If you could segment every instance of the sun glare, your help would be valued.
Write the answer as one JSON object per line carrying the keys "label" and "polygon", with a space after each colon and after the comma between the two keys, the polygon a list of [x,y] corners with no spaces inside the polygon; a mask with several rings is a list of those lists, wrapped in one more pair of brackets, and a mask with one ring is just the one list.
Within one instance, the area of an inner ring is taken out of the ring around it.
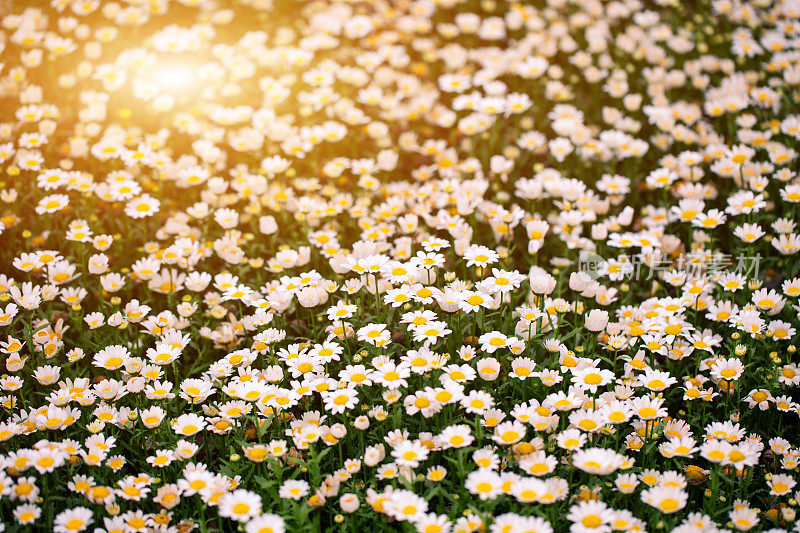
{"label": "sun glare", "polygon": [[164,64],[156,66],[148,76],[151,80],[165,90],[171,92],[188,90],[197,80],[193,66],[182,64]]}

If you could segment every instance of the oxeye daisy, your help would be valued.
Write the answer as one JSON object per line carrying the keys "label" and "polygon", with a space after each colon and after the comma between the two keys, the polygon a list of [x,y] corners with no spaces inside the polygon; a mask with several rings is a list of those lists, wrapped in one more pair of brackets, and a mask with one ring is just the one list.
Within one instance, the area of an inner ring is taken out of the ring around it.
{"label": "oxeye daisy", "polygon": [[733,381],[739,379],[744,369],[744,365],[740,360],[733,358],[726,359],[718,359],[711,365],[711,374],[713,378],[718,380]]}
{"label": "oxeye daisy", "polygon": [[585,444],[587,440],[585,436],[578,429],[572,428],[561,432],[557,436],[557,440],[558,446],[564,449],[572,451],[582,448]]}
{"label": "oxeye daisy", "polygon": [[606,413],[599,410],[589,409],[581,409],[570,413],[569,418],[570,422],[583,431],[590,433],[594,433],[600,431],[607,421],[607,417]]}
{"label": "oxeye daisy", "polygon": [[147,460],[148,463],[158,468],[164,468],[173,462],[175,458],[173,450],[157,450],[154,455],[148,457]]}
{"label": "oxeye daisy", "polygon": [[[473,390],[467,395],[461,398],[460,402],[467,412],[481,414],[495,405],[494,398],[489,394],[483,391],[477,391]],[[435,398],[439,399],[441,397],[451,394],[445,389],[445,394],[439,393],[436,394]]]}
{"label": "oxeye daisy", "polygon": [[41,508],[32,504],[23,504],[14,508],[13,514],[15,519],[19,524],[24,525],[31,524],[37,521],[41,516]]}
{"label": "oxeye daisy", "polygon": [[573,456],[573,462],[577,468],[595,475],[606,475],[615,471],[623,465],[625,459],[622,455],[612,451],[598,448],[581,449]]}
{"label": "oxeye daisy", "polygon": [[421,412],[424,417],[428,418],[434,415],[441,410],[442,407],[440,403],[432,399],[430,393],[427,391],[419,391],[415,393],[407,395],[404,399],[404,406],[407,414],[412,415]]}
{"label": "oxeye daisy", "polygon": [[500,477],[493,471],[484,469],[480,469],[469,474],[466,479],[465,486],[470,492],[476,495],[479,499],[484,500],[493,499],[501,493],[501,488]]}
{"label": "oxeye daisy", "polygon": [[173,431],[177,434],[185,436],[190,436],[195,434],[202,430],[206,425],[205,419],[195,414],[182,414],[173,422],[172,427]]}
{"label": "oxeye daisy", "polygon": [[745,508],[733,510],[729,513],[730,519],[736,529],[740,531],[746,531],[754,527],[759,522],[758,513],[755,509]]}
{"label": "oxeye daisy", "polygon": [[592,393],[596,392],[598,388],[610,383],[615,374],[609,370],[592,367],[587,367],[582,369],[574,371],[571,380],[575,385]]}
{"label": "oxeye daisy", "polygon": [[267,513],[269,514],[262,514],[249,520],[245,526],[245,533],[283,533],[285,530],[285,522],[283,518],[275,514]]}
{"label": "oxeye daisy", "polygon": [[72,509],[68,509],[61,512],[55,517],[53,530],[59,533],[71,533],[85,530],[92,522],[92,512],[88,508],[82,507],[77,507]]}
{"label": "oxeye daisy", "polygon": [[390,340],[390,332],[386,328],[386,324],[370,324],[359,329],[357,333],[358,340],[367,342],[374,345],[384,345]]}
{"label": "oxeye daisy", "polygon": [[62,210],[69,205],[69,196],[62,194],[54,194],[42,198],[39,202],[35,209],[36,213],[41,215],[44,214],[51,214]]}
{"label": "oxeye daisy", "polygon": [[504,445],[511,445],[520,441],[525,436],[525,428],[521,423],[514,421],[510,421],[508,422],[502,422],[494,427],[494,431],[493,440],[499,444]]}
{"label": "oxeye daisy", "polygon": [[401,442],[393,449],[392,454],[398,465],[416,468],[420,463],[426,459],[430,451],[418,441],[412,441],[406,440]]}
{"label": "oxeye daisy", "polygon": [[534,476],[541,477],[549,474],[554,471],[557,464],[555,457],[546,455],[545,453],[541,451],[525,454],[520,460],[519,466],[524,471]]}
{"label": "oxeye daisy", "polygon": [[685,457],[691,457],[698,449],[696,446],[696,441],[689,437],[672,437],[669,442],[661,444],[659,447],[659,451],[666,457],[672,457],[676,456]]}
{"label": "oxeye daisy", "polygon": [[597,501],[582,501],[575,504],[570,508],[566,518],[575,525],[582,531],[603,530],[603,527],[611,522],[613,518],[613,513],[604,502]]}
{"label": "oxeye daisy", "polygon": [[138,219],[148,217],[157,213],[161,204],[159,200],[149,195],[145,194],[127,202],[124,213],[133,219]]}
{"label": "oxeye daisy", "polygon": [[512,361],[511,366],[512,368],[509,376],[525,381],[524,380],[532,376],[535,365],[534,361],[528,358],[522,357],[517,357]]}
{"label": "oxeye daisy", "polygon": [[238,489],[230,493],[224,495],[220,498],[219,503],[220,515],[231,518],[240,522],[247,522],[252,518],[260,514],[262,502],[261,497],[254,493],[243,489]]}
{"label": "oxeye daisy", "polygon": [[381,365],[372,375],[372,380],[388,388],[395,388],[408,386],[407,378],[411,376],[410,369],[405,364],[396,365],[390,361]]}
{"label": "oxeye daisy", "polygon": [[638,384],[645,387],[651,391],[660,392],[666,389],[676,382],[677,384],[677,379],[671,376],[668,372],[658,371],[651,368],[646,370],[638,376],[637,381]]}
{"label": "oxeye daisy", "polygon": [[125,364],[130,355],[127,349],[122,346],[109,346],[94,355],[93,363],[95,366],[110,370],[114,370],[119,368]]}
{"label": "oxeye daisy", "polygon": [[488,308],[492,300],[490,296],[478,291],[463,291],[459,296],[458,305],[461,310],[468,313],[477,311],[481,308]]}
{"label": "oxeye daisy", "polygon": [[797,483],[791,476],[784,474],[775,474],[767,483],[770,489],[771,495],[780,496],[787,494],[795,487]]}
{"label": "oxeye daisy", "polygon": [[482,350],[490,354],[507,345],[508,341],[508,337],[500,332],[495,331],[493,332],[485,333],[479,337],[478,342]]}
{"label": "oxeye daisy", "polygon": [[492,381],[500,377],[500,362],[493,358],[482,358],[476,364],[479,376],[486,381]]}
{"label": "oxeye daisy", "polygon": [[474,440],[474,439],[468,426],[462,425],[453,425],[444,429],[438,437],[438,439],[445,448],[459,448],[469,446]]}
{"label": "oxeye daisy", "polygon": [[666,514],[671,514],[676,512],[685,507],[688,499],[688,494],[681,489],[669,487],[656,487],[643,491],[641,497],[642,501]]}
{"label": "oxeye daisy", "polygon": [[436,344],[439,339],[445,337],[453,331],[447,327],[447,323],[442,321],[431,321],[419,326],[413,326],[413,339],[417,342],[423,342],[427,344]]}
{"label": "oxeye daisy", "polygon": [[281,486],[278,493],[281,498],[297,500],[301,499],[309,494],[309,484],[302,480],[286,480]]}
{"label": "oxeye daisy", "polygon": [[643,420],[651,420],[665,416],[666,416],[667,412],[663,407],[664,400],[662,399],[643,396],[643,397],[636,398],[631,401],[631,407],[635,415],[636,415]]}
{"label": "oxeye daisy", "polygon": [[474,245],[469,248],[464,255],[464,258],[467,262],[467,266],[485,267],[494,263],[499,259],[499,253],[484,246]]}
{"label": "oxeye daisy", "polygon": [[359,402],[356,389],[347,388],[324,392],[323,394],[323,398],[326,410],[336,413],[342,413],[354,407]]}

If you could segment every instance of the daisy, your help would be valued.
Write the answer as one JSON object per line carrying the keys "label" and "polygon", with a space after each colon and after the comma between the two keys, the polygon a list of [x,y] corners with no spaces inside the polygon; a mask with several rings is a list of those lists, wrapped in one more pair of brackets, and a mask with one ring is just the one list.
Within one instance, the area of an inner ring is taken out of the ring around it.
{"label": "daisy", "polygon": [[642,492],[641,497],[642,501],[666,514],[672,514],[682,509],[686,506],[688,499],[688,494],[679,488],[671,487],[658,486]]}
{"label": "daisy", "polygon": [[489,308],[491,299],[487,294],[475,291],[462,291],[459,296],[458,305],[459,309],[467,313],[474,312],[482,308]]}
{"label": "daisy", "polygon": [[380,384],[387,389],[403,388],[409,386],[406,378],[410,378],[411,372],[406,364],[402,363],[398,365],[393,362],[387,362],[382,364],[373,372],[371,377],[373,381]]}
{"label": "daisy", "polygon": [[119,488],[116,492],[117,496],[130,501],[139,501],[148,495],[150,491],[147,482],[138,480],[132,476],[128,476],[118,483]]}
{"label": "daisy", "polygon": [[466,489],[471,493],[476,495],[482,500],[487,500],[494,499],[502,493],[500,478],[494,471],[485,469],[479,469],[468,474],[464,484]]}
{"label": "daisy", "polygon": [[478,338],[478,342],[482,350],[490,354],[507,345],[508,341],[508,337],[497,331],[493,331],[482,335]]}
{"label": "daisy", "polygon": [[535,363],[532,359],[525,357],[517,357],[511,362],[512,369],[509,376],[519,379],[523,381],[529,377],[534,375],[533,371],[535,367]]}
{"label": "daisy", "polygon": [[441,291],[437,288],[433,286],[427,286],[420,283],[416,283],[408,286],[408,290],[411,294],[411,298],[418,303],[426,305],[433,303],[435,299],[439,299],[441,296]]}
{"label": "daisy", "polygon": [[462,448],[470,445],[474,440],[469,427],[465,425],[453,425],[445,428],[437,438],[437,440],[445,449],[450,448]]}
{"label": "daisy", "polygon": [[687,437],[672,437],[669,441],[659,445],[659,451],[663,456],[668,458],[675,457],[692,457],[699,449],[696,445],[696,441],[690,437],[686,436]]}
{"label": "daisy", "polygon": [[126,348],[118,345],[108,346],[96,354],[93,359],[93,365],[108,370],[115,370],[124,365],[130,356],[130,354]]}
{"label": "daisy", "polygon": [[69,196],[62,194],[54,194],[41,198],[35,208],[35,212],[40,215],[54,213],[62,210],[69,205]]}
{"label": "daisy", "polygon": [[300,480],[286,480],[280,487],[278,493],[279,497],[289,499],[298,500],[308,495],[310,487],[306,481]]}
{"label": "daisy", "polygon": [[458,383],[467,383],[474,380],[476,376],[476,372],[470,365],[466,364],[460,365],[455,364],[451,365],[448,365],[442,369],[443,373],[439,379],[444,383],[451,381]]}
{"label": "daisy", "polygon": [[615,471],[622,466],[625,461],[625,457],[612,450],[597,448],[580,449],[573,455],[573,465],[577,468],[593,475],[607,475]]}
{"label": "daisy", "polygon": [[432,399],[428,391],[416,391],[418,392],[406,396],[404,400],[404,406],[407,414],[412,415],[421,412],[425,418],[429,418],[440,411],[441,411],[442,407],[440,403]]}
{"label": "daisy", "polygon": [[175,456],[173,450],[156,450],[155,454],[147,457],[146,461],[151,465],[158,468],[163,468],[169,465],[175,460]]}
{"label": "daisy", "polygon": [[767,389],[752,389],[745,400],[748,402],[748,406],[752,409],[758,407],[759,410],[764,411],[768,409],[770,405],[770,401],[774,400],[772,395]]}
{"label": "daisy", "polygon": [[407,490],[393,490],[384,505],[385,512],[397,520],[406,520],[413,523],[424,516],[428,508],[428,502],[424,499],[412,492]]}
{"label": "daisy", "polygon": [[197,415],[189,413],[186,413],[181,415],[173,421],[172,428],[175,433],[179,435],[190,436],[195,434],[204,429],[207,424],[205,419]]}
{"label": "daisy", "polygon": [[542,451],[534,451],[536,452],[526,454],[519,460],[519,467],[524,471],[531,475],[538,477],[546,476],[554,471],[557,464],[557,459],[553,456],[549,456]]}
{"label": "daisy", "polygon": [[77,507],[72,509],[68,509],[61,512],[56,516],[53,525],[54,532],[59,533],[71,533],[85,530],[92,522],[92,512],[88,508],[82,507]]}
{"label": "daisy", "polygon": [[161,204],[160,201],[146,194],[128,201],[125,207],[125,212],[130,218],[137,219],[148,217],[153,215],[158,211]]}
{"label": "daisy", "polygon": [[561,432],[556,436],[556,441],[559,447],[566,450],[573,451],[577,450],[583,447],[587,440],[586,436],[577,429],[575,427]]}
{"label": "daisy", "polygon": [[413,338],[414,342],[423,342],[427,345],[436,344],[440,338],[446,337],[453,331],[447,327],[447,323],[443,321],[430,321],[423,325],[419,326],[412,326]]}
{"label": "daisy", "polygon": [[650,368],[649,368],[637,377],[637,384],[655,392],[660,392],[668,388],[675,383],[677,383],[677,379],[671,376],[668,372],[660,371]]}
{"label": "daisy", "polygon": [[593,433],[600,431],[607,422],[606,414],[603,411],[591,409],[581,409],[570,413],[568,418],[571,424],[586,432]]}
{"label": "daisy", "polygon": [[406,363],[414,374],[424,374],[434,366],[435,361],[441,357],[426,346],[422,346],[419,350],[409,350],[402,358],[402,363]]}
{"label": "daisy", "polygon": [[571,530],[582,532],[593,531],[607,531],[608,526],[614,517],[612,510],[608,508],[606,504],[600,501],[581,501],[571,506],[566,517],[574,526]]}
{"label": "daisy", "polygon": [[[460,402],[468,413],[482,414],[484,412],[494,406],[494,398],[488,393],[484,391],[473,390],[467,395],[461,398]],[[439,393],[435,397],[438,401],[440,397]]]}
{"label": "daisy", "polygon": [[492,439],[499,444],[504,445],[511,445],[520,441],[525,435],[525,429],[524,425],[516,421],[508,421],[506,422],[502,422],[494,427],[494,432]]}
{"label": "daisy", "polygon": [[733,358],[717,358],[711,366],[711,374],[713,379],[717,380],[734,381],[739,379],[744,369],[744,365],[740,360]]}
{"label": "daisy", "polygon": [[260,496],[252,492],[242,489],[239,489],[223,495],[219,501],[219,512],[220,516],[231,518],[239,522],[247,522],[260,514],[262,502]]}
{"label": "daisy", "polygon": [[326,410],[337,414],[341,414],[347,410],[353,409],[359,400],[358,398],[357,391],[353,388],[344,388],[331,391],[322,392],[322,396]]}
{"label": "daisy", "polygon": [[14,508],[13,515],[17,522],[22,525],[33,524],[41,515],[41,508],[32,504],[23,504]]}
{"label": "daisy", "polygon": [[737,226],[732,233],[738,238],[747,243],[752,243],[757,241],[766,234],[765,233],[759,224],[745,223],[740,226]]}
{"label": "daisy", "polygon": [[469,266],[485,267],[494,263],[499,259],[499,253],[484,246],[476,245],[471,245],[464,254],[464,259],[467,261],[466,265]]}
{"label": "daisy", "polygon": [[333,321],[340,320],[345,320],[351,318],[358,309],[358,306],[345,303],[343,300],[333,306],[329,307],[326,313],[329,320]]}
{"label": "daisy", "polygon": [[800,384],[800,368],[795,364],[789,364],[781,367],[779,371],[778,378],[779,383],[790,386]]}
{"label": "daisy", "polygon": [[745,508],[733,510],[729,513],[729,517],[735,528],[740,531],[746,531],[753,528],[759,523],[758,513],[755,509]]}
{"label": "daisy", "polygon": [[418,441],[403,440],[390,452],[399,466],[407,466],[415,468],[428,457],[429,450]]}
{"label": "daisy", "polygon": [[608,370],[596,368],[592,366],[573,371],[571,380],[573,384],[593,394],[597,392],[598,387],[603,386],[611,382],[614,377],[614,373]]}
{"label": "daisy", "polygon": [[366,342],[375,346],[385,346],[390,340],[390,333],[386,328],[386,324],[380,324],[372,323],[358,329],[356,333],[358,341]]}
{"label": "daisy", "polygon": [[177,360],[181,353],[181,349],[178,347],[173,347],[169,345],[161,343],[157,343],[155,348],[148,348],[145,354],[148,359],[154,363],[161,366],[167,365]]}
{"label": "daisy", "polygon": [[797,483],[791,476],[784,474],[773,474],[771,479],[766,482],[770,489],[770,494],[777,496],[783,496],[789,493],[795,487]]}
{"label": "daisy", "polygon": [[285,533],[285,523],[282,517],[275,514],[267,513],[255,517],[248,521],[245,527],[245,533]]}
{"label": "daisy", "polygon": [[717,209],[712,209],[705,213],[699,213],[692,221],[692,226],[699,227],[706,229],[713,229],[724,223],[727,219],[727,217],[724,213]]}
{"label": "daisy", "polygon": [[483,358],[478,361],[476,367],[481,378],[487,381],[492,381],[498,378],[500,374],[500,363],[494,358]]}
{"label": "daisy", "polygon": [[634,414],[634,409],[629,401],[621,400],[614,400],[605,404],[601,407],[601,411],[610,424],[621,424],[629,421]]}

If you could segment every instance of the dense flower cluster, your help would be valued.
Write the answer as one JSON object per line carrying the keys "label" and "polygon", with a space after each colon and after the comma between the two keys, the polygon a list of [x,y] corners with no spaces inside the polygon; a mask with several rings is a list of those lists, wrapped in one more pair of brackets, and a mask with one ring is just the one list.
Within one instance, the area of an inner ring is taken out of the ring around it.
{"label": "dense flower cluster", "polygon": [[218,531],[271,532],[371,528],[428,533],[521,533],[641,531],[796,530],[800,366],[796,352],[800,289],[800,175],[800,0],[540,0],[331,0],[53,0],[48,3],[6,2],[0,10],[0,254],[0,529],[67,532]]}

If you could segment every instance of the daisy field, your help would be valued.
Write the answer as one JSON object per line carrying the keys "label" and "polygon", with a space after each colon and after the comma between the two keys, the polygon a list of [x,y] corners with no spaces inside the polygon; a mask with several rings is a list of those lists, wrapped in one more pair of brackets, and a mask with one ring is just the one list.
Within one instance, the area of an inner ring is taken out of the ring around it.
{"label": "daisy field", "polygon": [[53,531],[58,533],[363,531],[436,533],[797,532],[800,452],[798,324],[800,320],[800,175],[800,0],[5,0],[0,12],[0,532]]}

